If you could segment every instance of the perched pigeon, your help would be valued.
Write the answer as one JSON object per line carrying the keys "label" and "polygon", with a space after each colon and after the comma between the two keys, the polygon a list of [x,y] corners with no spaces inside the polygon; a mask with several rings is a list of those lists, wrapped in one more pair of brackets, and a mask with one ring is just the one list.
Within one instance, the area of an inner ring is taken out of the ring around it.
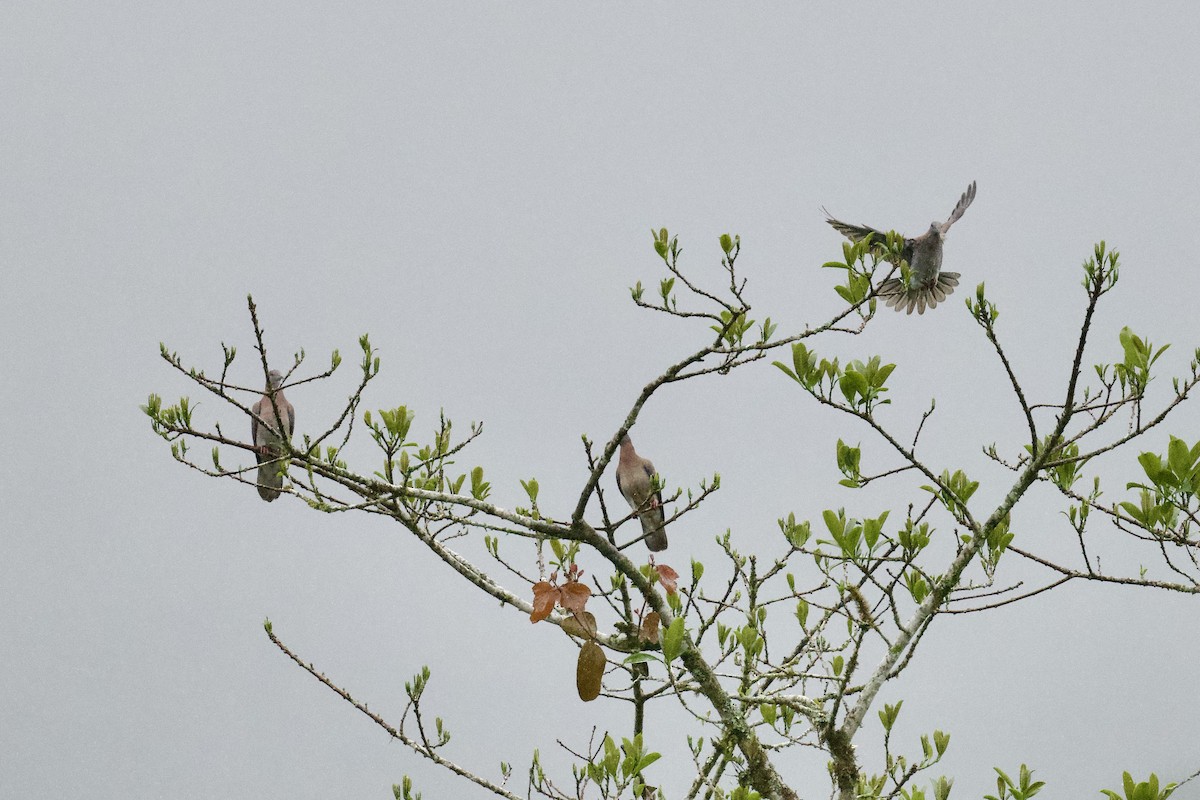
{"label": "perched pigeon", "polygon": [[[914,238],[906,238],[901,258],[910,264],[910,282],[907,290],[898,278],[888,279],[878,286],[877,294],[885,299],[888,306],[910,314],[915,310],[922,315],[927,307],[931,309],[953,292],[959,281],[959,273],[941,272],[944,239],[951,226],[961,217],[975,198],[977,185],[973,181],[962,196],[948,219],[943,223],[933,222],[925,233]],[[835,219],[826,212],[828,223],[852,241],[858,242],[870,235],[874,235],[874,241],[883,244],[887,235],[873,228],[848,224]]]}
{"label": "perched pigeon", "polygon": [[656,552],[664,550],[668,547],[661,492],[653,492],[653,477],[656,471],[652,463],[636,453],[629,437],[625,435],[620,444],[620,453],[616,473],[616,482],[621,493],[639,517],[645,537],[644,541],[649,550]]}
{"label": "perched pigeon", "polygon": [[[283,431],[289,439],[294,429],[295,416],[293,407],[279,388],[283,381],[283,375],[277,370],[270,370],[267,392],[251,408],[258,418],[252,417],[252,438],[256,448],[256,457],[259,464],[257,476],[258,492],[263,500],[270,502],[279,497],[283,482],[283,463],[279,460],[285,452],[281,446],[284,440],[271,430]],[[276,407],[282,417],[282,426],[276,416]],[[274,404],[271,398],[271,390],[274,390]],[[259,423],[260,418],[267,426]]]}

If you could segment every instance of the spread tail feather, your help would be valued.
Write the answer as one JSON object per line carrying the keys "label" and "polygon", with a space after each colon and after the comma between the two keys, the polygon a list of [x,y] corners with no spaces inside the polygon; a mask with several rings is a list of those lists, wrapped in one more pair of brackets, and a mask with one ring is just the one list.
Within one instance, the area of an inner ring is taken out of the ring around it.
{"label": "spread tail feather", "polygon": [[956,273],[944,272],[939,274],[936,282],[926,287],[910,287],[906,289],[898,278],[889,279],[880,284],[876,294],[884,298],[887,306],[910,314],[915,310],[922,315],[927,308],[932,309],[949,296],[958,284],[960,275]]}

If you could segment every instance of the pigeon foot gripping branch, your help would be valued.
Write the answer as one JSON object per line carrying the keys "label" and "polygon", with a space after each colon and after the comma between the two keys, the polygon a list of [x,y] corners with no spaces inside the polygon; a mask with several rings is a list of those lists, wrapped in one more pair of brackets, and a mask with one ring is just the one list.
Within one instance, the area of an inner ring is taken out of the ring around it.
{"label": "pigeon foot gripping branch", "polygon": [[[963,194],[945,223],[932,222],[928,230],[917,237],[905,237],[901,260],[908,262],[910,275],[907,286],[900,278],[891,278],[881,283],[876,293],[885,299],[887,305],[899,311],[923,313],[927,307],[931,309],[953,292],[959,281],[959,273],[941,271],[944,238],[953,224],[960,219],[975,198],[977,184],[973,181]],[[826,212],[829,224],[852,241],[857,242],[872,236],[874,242],[882,243],[886,241],[886,234],[868,226],[857,226],[837,220]]]}

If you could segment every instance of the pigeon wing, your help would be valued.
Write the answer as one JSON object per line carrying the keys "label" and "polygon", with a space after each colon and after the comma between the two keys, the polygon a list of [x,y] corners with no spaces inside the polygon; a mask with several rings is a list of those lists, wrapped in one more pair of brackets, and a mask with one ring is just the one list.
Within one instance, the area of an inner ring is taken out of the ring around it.
{"label": "pigeon wing", "polygon": [[956,221],[961,218],[967,209],[972,203],[975,198],[976,192],[976,183],[973,181],[961,197],[947,221],[940,226],[941,233],[945,234]]}

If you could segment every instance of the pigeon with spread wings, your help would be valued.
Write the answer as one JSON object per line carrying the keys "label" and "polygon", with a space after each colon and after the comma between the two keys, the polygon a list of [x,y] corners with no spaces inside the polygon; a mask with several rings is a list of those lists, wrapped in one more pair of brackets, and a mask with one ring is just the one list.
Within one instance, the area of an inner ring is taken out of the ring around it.
{"label": "pigeon with spread wings", "polygon": [[[962,217],[975,198],[977,185],[973,181],[963,194],[948,219],[944,223],[933,222],[927,231],[919,236],[905,239],[901,259],[909,263],[910,279],[907,286],[898,278],[892,278],[881,283],[877,290],[878,296],[883,297],[888,306],[910,314],[915,310],[922,315],[927,308],[932,309],[952,293],[959,281],[959,273],[941,271],[944,238],[953,224]],[[829,224],[852,241],[858,242],[872,235],[874,241],[882,244],[886,239],[886,234],[874,228],[849,224],[836,219],[826,213]]]}

